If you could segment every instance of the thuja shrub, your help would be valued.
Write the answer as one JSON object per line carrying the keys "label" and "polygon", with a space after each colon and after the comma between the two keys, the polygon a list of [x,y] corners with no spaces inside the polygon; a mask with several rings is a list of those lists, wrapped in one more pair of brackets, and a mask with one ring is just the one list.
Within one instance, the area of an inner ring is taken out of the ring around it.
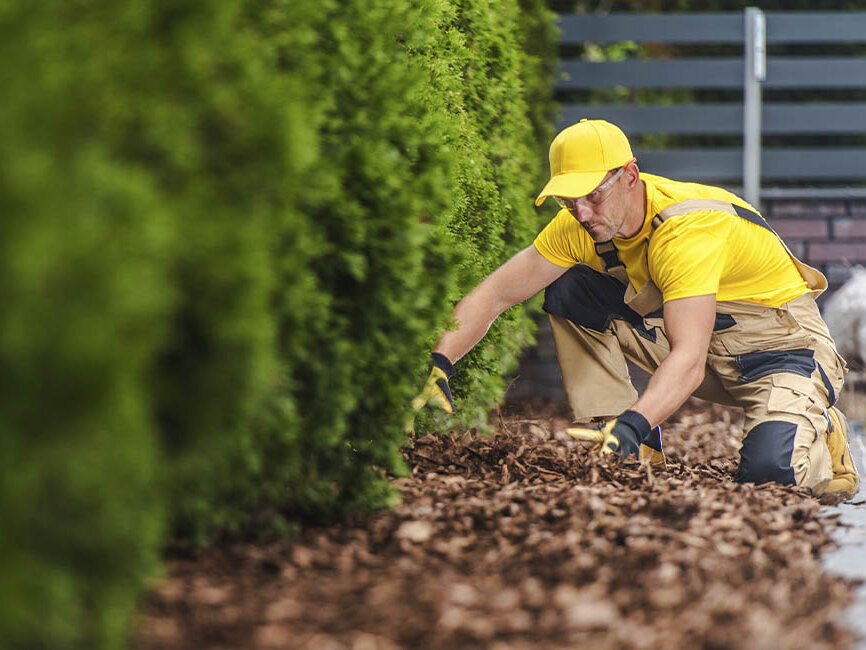
{"label": "thuja shrub", "polygon": [[[172,29],[177,36],[161,46],[167,61],[175,63],[174,75],[157,94],[166,105],[166,112],[143,118],[154,136],[142,145],[156,161],[168,197],[177,210],[175,224],[177,235],[171,266],[171,280],[178,299],[168,323],[168,337],[155,362],[152,385],[155,415],[166,460],[168,497],[173,534],[203,543],[219,531],[233,532],[240,526],[232,510],[244,505],[227,483],[244,480],[248,465],[257,463],[258,453],[251,441],[251,425],[278,373],[278,355],[274,345],[277,328],[272,307],[280,269],[275,268],[273,250],[297,228],[298,218],[292,207],[297,166],[314,155],[315,144],[299,129],[306,112],[293,79],[274,74],[270,65],[271,45],[249,28],[251,3],[238,1],[214,5],[191,2]],[[291,264],[304,265],[304,255],[299,253]]]}
{"label": "thuja shrub", "polygon": [[244,435],[247,450],[223,466],[222,497],[210,510],[210,530],[282,530],[297,522],[331,519],[352,510],[368,510],[393,503],[393,493],[384,474],[404,471],[399,449],[405,442],[404,424],[420,368],[427,364],[429,332],[446,318],[455,281],[456,256],[446,217],[457,189],[453,158],[446,141],[452,122],[441,101],[429,105],[424,94],[430,75],[427,62],[411,56],[411,49],[436,41],[436,15],[425,1],[337,0],[321,2],[258,2],[249,15],[248,27],[269,43],[270,65],[275,75],[303,80],[297,85],[309,108],[303,130],[315,137],[316,155],[295,171],[296,207],[288,216],[289,229],[271,242],[276,284],[272,299],[278,363],[269,394]]}
{"label": "thuja shrub", "polygon": [[549,145],[554,136],[554,129],[560,108],[559,104],[553,100],[554,87],[559,61],[558,53],[560,32],[556,25],[556,14],[550,9],[548,0],[519,0],[520,10],[519,24],[520,28],[519,38],[521,47],[526,55],[521,75],[528,114],[534,134],[532,139],[537,150],[539,176],[537,180],[540,188],[547,179],[549,168],[547,164]]}
{"label": "thuja shrub", "polygon": [[[530,202],[541,176],[535,137],[541,123],[528,111],[526,82],[538,60],[523,53],[517,3],[473,0],[247,0],[116,3],[101,0],[49,1],[0,9],[0,71],[6,99],[0,103],[0,224],[4,301],[0,332],[4,390],[0,396],[0,553],[5,573],[0,585],[0,647],[114,648],[122,646],[136,598],[156,566],[167,531],[202,544],[220,535],[265,530],[285,531],[296,522],[324,520],[394,502],[385,474],[404,471],[400,455],[409,403],[426,374],[429,350],[462,293],[528,241],[537,226]],[[476,421],[504,389],[498,377],[531,332],[522,308],[506,316],[461,366],[462,417]]]}
{"label": "thuja shrub", "polygon": [[[276,347],[279,366],[266,402],[240,437],[246,448],[223,466],[220,497],[204,499],[198,523],[206,531],[283,530],[299,521],[320,521],[393,503],[394,494],[384,475],[403,471],[400,453],[409,403],[428,370],[430,345],[448,324],[454,303],[487,273],[529,242],[539,226],[531,198],[543,181],[547,162],[538,159],[538,133],[548,128],[528,110],[527,78],[542,86],[544,77],[540,58],[525,54],[526,28],[516,2],[355,0],[317,3],[264,1],[251,5],[248,24],[269,46],[270,64],[277,75],[299,79],[309,109],[303,131],[316,137],[316,158],[296,173],[300,191],[291,234],[274,239]],[[504,390],[500,376],[531,337],[531,323],[522,307],[506,314],[472,355],[457,366],[462,422],[477,424]],[[553,19],[535,5],[532,25]],[[455,422],[420,420],[421,427],[448,426]],[[539,93],[539,104],[549,104],[549,94]]]}
{"label": "thuja shrub", "polygon": [[[274,360],[265,399],[221,446],[193,459],[179,474],[175,531],[203,543],[222,533],[284,532],[301,522],[330,520],[356,510],[366,511],[393,503],[395,494],[385,477],[405,471],[400,454],[409,404],[428,368],[430,346],[448,324],[454,303],[487,273],[529,242],[539,225],[531,200],[544,178],[546,163],[537,156],[549,95],[539,91],[539,108],[529,112],[529,78],[541,88],[547,62],[523,51],[527,41],[538,49],[538,26],[553,19],[537,4],[529,17],[513,2],[402,0],[298,2],[259,0],[246,3],[241,28],[258,44],[255,50],[264,76],[283,81],[287,105],[296,106],[289,139],[289,199],[268,241],[273,285],[269,315],[274,328]],[[501,377],[531,337],[532,324],[523,306],[506,313],[472,354],[458,365],[459,423],[479,424],[504,389]],[[420,428],[452,426],[455,419],[419,420]]]}
{"label": "thuja shrub", "polygon": [[[531,243],[544,218],[534,211],[532,199],[543,184],[547,169],[545,152],[550,138],[554,108],[550,92],[555,67],[547,56],[556,50],[552,15],[541,2],[524,1],[522,9],[516,1],[455,0],[445,6],[436,45],[423,53],[435,71],[432,92],[442,98],[455,128],[447,144],[455,153],[458,170],[458,187],[448,218],[448,228],[455,236],[463,261],[458,270],[458,284],[450,299],[455,302],[513,254]],[[519,351],[532,342],[533,324],[530,315],[538,311],[538,300],[510,309],[498,319],[479,345],[456,365],[457,374],[452,382],[459,410],[456,420],[464,425],[483,425],[488,411],[504,392],[503,374],[514,369]],[[432,424],[425,420],[424,427],[453,425],[455,418],[436,416]]]}
{"label": "thuja shrub", "polygon": [[0,72],[5,94],[0,106],[0,237],[4,306],[0,321],[0,357],[4,369],[0,394],[0,557],[4,573],[0,586],[0,648],[122,648],[131,614],[146,578],[156,571],[167,522],[189,520],[197,502],[188,485],[206,485],[238,445],[276,367],[270,301],[273,292],[272,239],[282,231],[289,134],[283,82],[259,66],[258,43],[238,27],[241,3],[155,2],[121,3],[93,0],[82,2],[13,3],[0,10]]}
{"label": "thuja shrub", "polygon": [[165,322],[174,300],[162,261],[170,252],[174,236],[170,213],[148,173],[116,162],[101,118],[129,106],[119,95],[111,106],[100,106],[105,90],[126,85],[113,68],[123,62],[132,78],[145,67],[126,55],[125,29],[100,29],[99,22],[124,18],[107,3],[78,3],[74,11],[65,2],[9,3],[0,11],[0,74],[5,98],[0,103],[0,266],[3,306],[0,318],[0,509],[0,602],[0,648],[120,648],[126,635],[126,623],[144,579],[155,570],[164,521],[155,482],[158,449],[151,416],[147,382],[148,368],[165,335]]}

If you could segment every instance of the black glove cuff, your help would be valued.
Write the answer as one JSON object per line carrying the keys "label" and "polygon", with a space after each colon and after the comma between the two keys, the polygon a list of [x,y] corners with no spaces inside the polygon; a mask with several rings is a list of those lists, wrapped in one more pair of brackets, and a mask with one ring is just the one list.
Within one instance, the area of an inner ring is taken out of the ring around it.
{"label": "black glove cuff", "polygon": [[446,376],[449,380],[453,377],[455,371],[453,366],[449,359],[440,353],[432,352],[432,360],[433,366],[439,368],[445,372]]}
{"label": "black glove cuff", "polygon": [[634,430],[637,435],[637,441],[643,441],[648,437],[651,431],[650,425],[647,419],[639,413],[631,410],[627,410],[620,415],[617,419],[617,423],[622,423],[627,425]]}

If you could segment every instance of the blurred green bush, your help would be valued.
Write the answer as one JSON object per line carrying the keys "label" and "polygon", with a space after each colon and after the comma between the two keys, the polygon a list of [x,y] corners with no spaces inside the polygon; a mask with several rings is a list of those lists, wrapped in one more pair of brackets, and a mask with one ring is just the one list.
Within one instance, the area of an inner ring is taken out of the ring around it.
{"label": "blurred green bush", "polygon": [[[409,402],[426,375],[429,347],[449,321],[453,303],[494,267],[529,242],[540,224],[530,200],[544,179],[549,136],[552,17],[540,1],[504,0],[246,0],[115,3],[104,0],[5,4],[0,11],[0,143],[0,269],[4,308],[0,317],[0,563],[0,648],[119,648],[125,644],[134,607],[147,579],[158,572],[160,550],[169,534],[204,544],[223,534],[284,533],[305,522],[322,521],[394,502],[385,474],[404,471],[400,454]],[[532,334],[524,308],[514,308],[457,368],[462,423],[478,423],[504,389],[500,377]]]}

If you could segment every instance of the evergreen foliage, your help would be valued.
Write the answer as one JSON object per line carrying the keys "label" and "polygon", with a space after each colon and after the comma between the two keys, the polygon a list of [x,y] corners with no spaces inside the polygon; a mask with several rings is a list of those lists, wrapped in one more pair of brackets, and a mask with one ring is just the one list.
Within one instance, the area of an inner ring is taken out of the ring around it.
{"label": "evergreen foliage", "polygon": [[[0,648],[96,648],[122,645],[128,613],[145,577],[154,571],[163,537],[162,510],[154,481],[158,445],[148,395],[148,372],[160,346],[175,297],[162,261],[173,244],[174,223],[151,177],[138,166],[115,164],[116,124],[131,107],[125,75],[135,78],[142,67],[124,41],[130,29],[105,30],[104,22],[131,18],[121,12],[82,3],[73,11],[63,2],[13,3],[0,10],[0,72],[5,99],[0,104],[0,267],[4,307],[0,316],[0,362],[3,368],[0,396],[0,562],[4,572],[0,585]],[[93,51],[94,37],[100,36],[101,52]]]}
{"label": "evergreen foliage", "polygon": [[[454,302],[511,254],[530,243],[540,224],[530,202],[545,178],[549,130],[552,21],[542,2],[502,0],[247,0],[114,3],[107,1],[13,3],[0,10],[0,71],[5,99],[0,104],[0,224],[4,302],[0,333],[4,391],[0,392],[0,556],[2,560],[0,648],[119,648],[125,644],[131,613],[169,532],[203,544],[219,535],[267,531],[283,534],[298,524],[388,505],[395,497],[383,475],[404,471],[400,453],[411,398],[424,382],[431,344],[448,323]],[[458,368],[460,417],[478,423],[504,388],[500,377],[532,334],[526,310],[514,308]]]}
{"label": "evergreen foliage", "polygon": [[[547,152],[554,108],[550,96],[555,65],[526,51],[550,54],[555,50],[556,38],[552,16],[542,3],[524,2],[528,9],[522,14],[516,0],[492,3],[487,0],[464,0],[452,3],[442,24],[443,42],[427,54],[434,62],[434,68],[459,72],[456,77],[443,74],[437,80],[451,86],[439,93],[448,99],[447,109],[459,129],[452,140],[458,166],[458,185],[448,224],[464,257],[459,269],[457,292],[450,295],[453,301],[463,296],[507,258],[530,244],[542,224],[532,209],[532,200],[548,177]],[[533,323],[528,315],[537,309],[537,302],[511,309],[496,321],[484,339],[458,365],[452,385],[458,404],[457,420],[464,425],[484,426],[487,410],[504,392],[503,374],[514,369],[519,351],[532,341]],[[448,426],[455,418],[434,416],[435,427]]]}
{"label": "evergreen foliage", "polygon": [[[202,491],[198,516],[185,519],[203,541],[218,531],[259,530],[283,531],[300,521],[320,521],[391,504],[395,496],[382,475],[404,471],[400,454],[407,406],[427,372],[430,346],[448,324],[453,304],[496,266],[530,242],[539,226],[530,201],[548,173],[534,133],[550,134],[542,116],[551,114],[548,61],[524,55],[520,43],[525,28],[516,2],[417,0],[396,6],[392,0],[317,3],[316,10],[303,13],[303,4],[262,0],[249,15],[251,28],[271,44],[270,63],[277,74],[307,81],[305,130],[317,140],[316,159],[298,172],[297,219],[289,217],[290,232],[272,251],[279,276],[273,300],[279,368],[268,396],[249,427],[234,437],[238,453],[224,454],[216,496]],[[458,365],[459,419],[426,417],[425,427],[443,427],[458,422],[479,424],[504,389],[501,377],[531,337],[532,324],[522,307],[502,317],[483,343]],[[523,79],[532,79],[540,94],[534,125]],[[535,5],[535,33],[553,18],[541,5]]]}

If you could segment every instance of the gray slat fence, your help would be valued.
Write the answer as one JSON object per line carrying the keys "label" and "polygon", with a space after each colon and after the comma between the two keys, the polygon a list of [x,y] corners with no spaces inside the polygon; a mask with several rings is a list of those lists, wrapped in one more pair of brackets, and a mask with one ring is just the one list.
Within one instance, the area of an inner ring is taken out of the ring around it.
{"label": "gray slat fence", "polygon": [[[723,45],[729,53],[735,46],[741,55],[647,60],[589,61],[563,57],[557,91],[563,103],[561,128],[584,117],[607,119],[620,125],[637,142],[636,153],[644,170],[687,180],[712,182],[743,190],[747,199],[758,205],[760,192],[779,185],[793,186],[828,185],[860,186],[866,184],[866,147],[855,143],[850,146],[821,146],[820,136],[831,136],[844,142],[844,135],[866,137],[866,56],[812,55],[817,45],[866,44],[866,12],[764,12],[750,7],[743,12],[660,14],[560,15],[561,44],[565,49],[588,43],[607,44],[619,42],[685,44],[693,50],[700,45]],[[639,89],[712,89],[737,97],[730,102],[686,103],[668,105],[594,104],[570,98],[592,90],[622,88]],[[692,136],[742,136],[742,146],[656,149],[640,144],[646,134],[671,134],[678,138]],[[763,91],[814,90],[815,101],[796,103],[764,98]],[[775,56],[766,49],[771,45],[807,47],[805,56]],[[794,136],[791,147],[761,147],[762,136]],[[820,137],[808,146],[796,145],[801,136]],[[832,94],[828,100],[821,99],[829,90]]]}

